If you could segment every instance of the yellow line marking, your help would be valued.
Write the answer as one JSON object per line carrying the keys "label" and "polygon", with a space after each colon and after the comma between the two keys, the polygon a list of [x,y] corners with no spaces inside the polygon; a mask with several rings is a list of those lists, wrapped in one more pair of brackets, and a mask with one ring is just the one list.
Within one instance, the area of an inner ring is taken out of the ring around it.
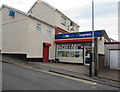
{"label": "yellow line marking", "polygon": [[[2,60],[2,61],[14,64],[20,66],[24,67],[38,71],[51,74],[54,75],[62,77],[73,80],[86,83],[94,85],[98,84],[95,82],[93,82],[85,80],[72,77],[68,76],[55,73],[43,70],[35,68],[28,66],[16,63],[11,62],[7,60]],[[1,59],[0,58],[0,60],[1,60]]]}

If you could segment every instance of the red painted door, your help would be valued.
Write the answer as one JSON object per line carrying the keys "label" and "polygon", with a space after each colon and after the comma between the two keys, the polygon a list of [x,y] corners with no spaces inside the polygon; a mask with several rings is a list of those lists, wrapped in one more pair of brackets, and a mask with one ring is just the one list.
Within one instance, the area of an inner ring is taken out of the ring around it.
{"label": "red painted door", "polygon": [[48,62],[49,58],[49,46],[43,46],[43,62]]}

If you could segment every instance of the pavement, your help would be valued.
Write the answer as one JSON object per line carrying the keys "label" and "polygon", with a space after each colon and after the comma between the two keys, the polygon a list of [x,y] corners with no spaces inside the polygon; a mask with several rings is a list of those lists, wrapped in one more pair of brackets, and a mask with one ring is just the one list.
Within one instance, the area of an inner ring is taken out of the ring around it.
{"label": "pavement", "polygon": [[99,73],[98,77],[90,77],[89,74],[89,66],[85,65],[76,64],[64,63],[46,62],[37,62],[27,61],[23,59],[14,58],[14,61],[12,56],[12,58],[6,55],[5,54],[2,58],[4,62],[4,60],[8,60],[13,63],[23,64],[29,66],[39,69],[42,69],[47,71],[54,72],[59,74],[66,75],[74,77],[83,79],[95,82],[106,85],[109,85],[115,87],[119,87],[120,83],[118,75],[119,75],[119,71],[113,70],[105,69],[99,72]]}
{"label": "pavement", "polygon": [[110,69],[107,67],[106,66],[103,70],[99,71],[98,77],[101,78],[107,79],[120,82],[120,76],[119,78],[120,74],[120,71],[112,69]]}

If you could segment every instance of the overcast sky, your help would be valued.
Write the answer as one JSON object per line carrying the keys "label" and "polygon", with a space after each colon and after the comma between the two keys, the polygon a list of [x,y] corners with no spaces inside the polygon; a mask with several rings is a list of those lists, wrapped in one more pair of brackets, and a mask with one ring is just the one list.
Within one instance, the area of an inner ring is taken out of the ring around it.
{"label": "overcast sky", "polygon": [[[80,25],[80,27],[79,31],[91,31],[92,29],[91,9],[91,1],[93,0],[44,0],[62,12],[74,21]],[[95,30],[98,30],[105,29],[109,37],[114,39],[117,40],[118,40],[118,1],[120,0],[94,0],[95,8]],[[15,8],[21,10],[25,12],[27,12],[36,0],[0,0],[0,7],[3,4],[5,4]]]}

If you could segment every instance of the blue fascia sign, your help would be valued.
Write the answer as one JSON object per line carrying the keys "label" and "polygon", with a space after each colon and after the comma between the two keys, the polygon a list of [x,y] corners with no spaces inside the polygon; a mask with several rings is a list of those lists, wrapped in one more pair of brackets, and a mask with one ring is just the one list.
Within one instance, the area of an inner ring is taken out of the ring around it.
{"label": "blue fascia sign", "polygon": [[11,10],[9,12],[9,16],[13,16],[14,17],[15,16],[15,12]]}
{"label": "blue fascia sign", "polygon": [[[92,31],[88,32],[84,32],[76,33],[62,34],[55,35],[55,39],[65,39],[78,38],[85,38],[92,37]],[[94,37],[102,37],[103,35],[102,31],[94,31]]]}

